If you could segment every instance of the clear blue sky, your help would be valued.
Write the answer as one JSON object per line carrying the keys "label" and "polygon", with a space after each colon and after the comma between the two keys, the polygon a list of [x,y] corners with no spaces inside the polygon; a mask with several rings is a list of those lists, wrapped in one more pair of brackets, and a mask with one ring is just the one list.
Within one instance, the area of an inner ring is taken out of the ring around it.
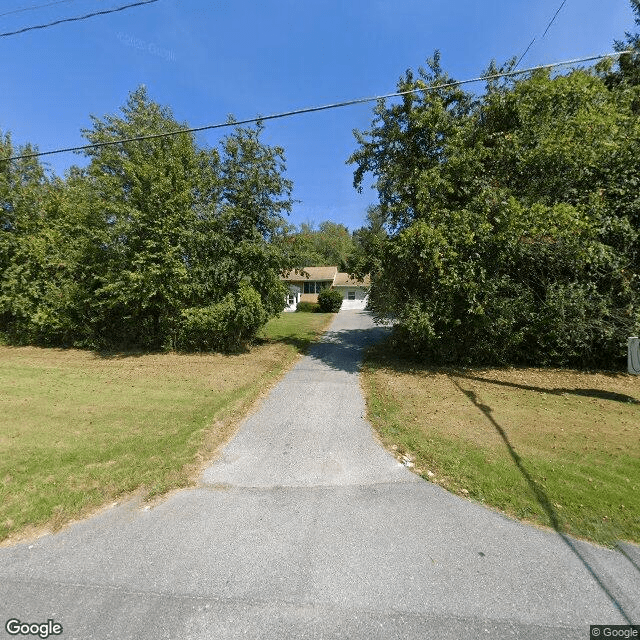
{"label": "clear blue sky", "polygon": [[[153,100],[170,107],[178,120],[196,126],[225,121],[229,113],[239,119],[393,91],[400,75],[408,68],[416,69],[439,48],[444,69],[458,80],[478,76],[493,58],[499,63],[522,53],[535,35],[537,39],[519,68],[612,51],[612,40],[623,38],[625,30],[636,30],[628,0],[567,0],[544,39],[540,39],[562,0],[302,0],[160,0],[153,4],[0,39],[0,132],[11,131],[15,144],[34,143],[42,150],[84,144],[80,129],[90,126],[90,115],[115,114],[134,88],[145,83]],[[374,103],[268,122],[264,141],[285,147],[288,177],[294,182],[294,197],[299,200],[290,217],[291,222],[334,220],[354,229],[362,225],[367,206],[376,200],[375,192],[367,189],[360,196],[352,187],[353,168],[344,163],[356,146],[351,130],[368,128]],[[135,0],[64,0],[51,6],[20,12],[15,10],[47,4],[54,0],[1,0],[0,33],[127,4]],[[61,176],[71,164],[84,164],[81,156],[70,154],[48,158],[49,167]],[[200,145],[216,145],[220,132],[199,134]]]}

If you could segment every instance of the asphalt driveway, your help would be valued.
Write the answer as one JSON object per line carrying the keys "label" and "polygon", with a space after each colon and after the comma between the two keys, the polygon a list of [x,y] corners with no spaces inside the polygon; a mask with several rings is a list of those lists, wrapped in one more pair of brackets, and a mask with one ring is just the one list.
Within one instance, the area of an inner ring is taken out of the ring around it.
{"label": "asphalt driveway", "polygon": [[145,508],[133,502],[113,507],[58,534],[0,550],[0,637],[11,637],[3,627],[9,617],[28,622],[54,621],[63,625],[62,639],[166,640],[250,638],[449,639],[469,638],[588,639],[590,624],[640,624],[640,552],[636,546],[614,552],[520,524],[417,478],[380,447],[364,417],[358,370],[362,347],[385,331],[375,327],[366,312],[341,312],[323,340],[282,380],[203,475],[200,487],[175,493],[157,507]]}

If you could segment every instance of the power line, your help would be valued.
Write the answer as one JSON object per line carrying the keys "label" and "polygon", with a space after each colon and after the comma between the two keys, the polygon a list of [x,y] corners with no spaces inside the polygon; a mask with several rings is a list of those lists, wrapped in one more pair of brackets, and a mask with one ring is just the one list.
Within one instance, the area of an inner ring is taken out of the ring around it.
{"label": "power line", "polygon": [[[541,40],[544,38],[561,10],[566,3],[567,0],[563,0],[561,4],[548,24],[542,36],[541,35]],[[514,68],[515,70],[520,63],[536,40],[535,35],[534,37],[518,60]]]}
{"label": "power line", "polygon": [[73,2],[75,0],[57,0],[57,1],[35,6],[22,8],[13,10],[0,14],[0,18],[1,17],[13,14],[25,12],[60,4]]}
{"label": "power line", "polygon": [[376,96],[354,99],[320,106],[310,107],[264,116],[260,116],[237,121],[237,120],[191,128],[181,129],[168,132],[138,136],[110,141],[13,156],[6,158],[0,158],[0,161],[10,161],[57,154],[80,151],[131,142],[135,142],[168,137],[176,135],[257,123],[304,114],[322,111],[398,97],[414,93],[431,91],[479,82],[485,82],[501,78],[514,76],[551,68],[598,60],[608,57],[618,57],[632,51],[621,51],[548,64],[517,71],[512,71],[489,75],[458,81],[451,82],[429,87],[425,87]]}
{"label": "power line", "polygon": [[529,44],[514,66],[514,69],[516,69],[531,47],[534,43],[536,39],[535,35],[534,37]]}
{"label": "power line", "polygon": [[566,3],[567,0],[563,0],[562,4],[560,6],[551,20],[544,32],[542,36],[542,40],[544,38],[550,27],[551,27],[557,16],[563,7]]}
{"label": "power line", "polygon": [[26,27],[12,32],[0,33],[0,37],[4,37],[11,36],[34,30],[42,29],[68,22],[72,22],[84,20],[93,17],[101,15],[105,15],[122,11],[131,8],[157,2],[160,0],[140,0],[142,1],[106,10],[94,12],[86,15],[62,19],[41,25]]}

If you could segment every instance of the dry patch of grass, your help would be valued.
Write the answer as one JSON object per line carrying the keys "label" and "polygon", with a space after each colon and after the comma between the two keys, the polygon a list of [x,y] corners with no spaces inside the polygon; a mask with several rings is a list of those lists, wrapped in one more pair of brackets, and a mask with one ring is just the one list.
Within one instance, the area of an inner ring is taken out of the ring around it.
{"label": "dry patch of grass", "polygon": [[381,346],[370,352],[364,371],[369,417],[387,446],[413,460],[419,474],[454,492],[471,497],[517,518],[612,546],[618,540],[640,541],[640,378],[625,374],[536,369],[420,369],[397,360]]}
{"label": "dry patch of grass", "polygon": [[137,492],[148,498],[194,483],[202,467],[231,436],[239,422],[259,396],[267,392],[295,360],[301,348],[314,339],[332,319],[332,314],[288,314],[269,323],[262,334],[262,342],[246,353],[235,355],[207,354],[124,354],[107,356],[75,350],[0,347],[0,480],[0,540],[12,541],[46,527],[53,530],[126,494]]}

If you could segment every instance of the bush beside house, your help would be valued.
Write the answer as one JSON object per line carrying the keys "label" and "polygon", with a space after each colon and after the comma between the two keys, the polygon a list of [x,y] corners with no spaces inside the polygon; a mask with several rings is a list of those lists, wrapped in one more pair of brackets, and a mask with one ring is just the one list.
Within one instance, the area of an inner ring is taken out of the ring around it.
{"label": "bush beside house", "polygon": [[343,297],[340,291],[333,289],[323,289],[318,295],[318,303],[321,312],[328,313],[335,313],[340,311],[342,304]]}

